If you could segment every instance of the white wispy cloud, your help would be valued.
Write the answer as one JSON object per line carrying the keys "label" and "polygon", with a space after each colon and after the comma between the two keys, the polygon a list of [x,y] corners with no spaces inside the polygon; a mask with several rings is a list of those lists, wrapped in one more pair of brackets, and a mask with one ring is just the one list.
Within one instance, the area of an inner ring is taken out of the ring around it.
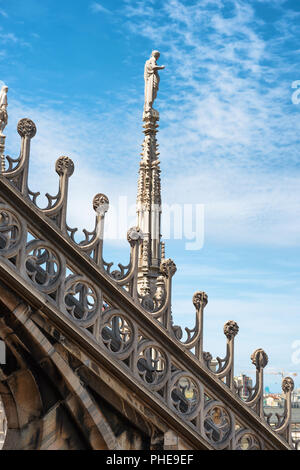
{"label": "white wispy cloud", "polygon": [[5,31],[0,25],[0,44],[9,46],[10,45],[15,45],[25,47],[31,47],[30,43],[17,36],[15,33]]}
{"label": "white wispy cloud", "polygon": [[[141,2],[136,6],[137,16],[133,16],[135,1],[130,5],[128,26],[132,31],[147,38],[155,44],[161,44],[163,56],[167,61],[167,67],[164,79],[172,92],[168,94],[168,103],[164,103],[164,95],[161,96],[161,105],[164,118],[168,125],[165,133],[168,137],[168,152],[173,155],[173,146],[192,157],[205,158],[208,153],[210,159],[221,158],[239,161],[251,160],[261,164],[263,162],[273,163],[279,152],[278,145],[278,135],[285,140],[279,144],[284,145],[287,153],[292,149],[300,155],[294,144],[299,126],[297,116],[290,116],[290,83],[280,83],[277,66],[280,59],[258,32],[253,7],[240,1],[226,2],[234,7],[231,17],[224,17],[220,12],[219,5],[225,6],[224,2],[195,2],[191,7],[178,0],[170,0],[163,3],[163,13],[158,13],[158,17],[163,15],[163,21],[155,21],[156,11],[149,19],[149,13],[140,18]],[[218,5],[213,11],[210,5]],[[266,60],[274,62],[267,66]],[[181,157],[177,150],[176,157]]]}
{"label": "white wispy cloud", "polygon": [[3,44],[9,43],[10,42],[17,43],[18,41],[18,40],[17,36],[13,33],[9,33],[1,32],[0,30],[0,39]]}
{"label": "white wispy cloud", "polygon": [[110,10],[104,7],[104,6],[97,2],[94,2],[90,4],[90,10],[94,13],[110,13]]}
{"label": "white wispy cloud", "polygon": [[[216,1],[197,1],[190,5],[178,0],[170,0],[163,3],[162,8],[142,14],[146,2],[127,2],[128,28],[133,32],[149,39],[155,47],[162,46],[162,60],[166,60],[167,68],[162,74],[162,81],[169,93],[165,95],[162,83],[159,104],[164,127],[160,135],[161,159],[168,171],[168,193],[173,192],[172,200],[179,197],[177,189],[184,171],[185,198],[206,204],[206,211],[208,236],[218,237],[222,233],[223,240],[269,243],[297,244],[299,229],[298,218],[300,203],[296,190],[300,177],[297,165],[300,155],[298,141],[300,123],[296,109],[292,109],[290,82],[283,81],[282,70],[289,68],[289,62],[278,53],[276,40],[265,40],[259,28],[265,24],[256,18],[254,8],[248,3],[236,0],[230,2]],[[291,11],[282,11],[281,21],[291,24]],[[231,6],[231,15],[222,15],[224,6]],[[282,27],[277,24],[280,37]]]}
{"label": "white wispy cloud", "polygon": [[[231,1],[231,15],[222,16],[223,1],[197,1],[190,5],[178,0],[167,0],[161,9],[155,8],[155,2],[127,1],[124,14],[128,17],[127,27],[136,34],[156,39],[163,44],[162,56],[167,60],[167,68],[162,73],[161,89],[158,97],[162,126],[159,136],[162,167],[163,201],[170,203],[205,203],[205,238],[219,242],[295,246],[299,245],[300,218],[299,173],[297,165],[300,155],[298,140],[300,125],[297,112],[291,112],[290,83],[279,83],[277,70],[278,60],[269,44],[257,31],[255,14],[252,6],[238,0]],[[120,93],[118,109],[93,116],[89,113],[83,118],[84,111],[61,112],[50,103],[42,109],[28,109],[18,101],[9,105],[15,123],[22,113],[31,114],[39,124],[39,131],[32,146],[36,149],[35,165],[42,165],[38,162],[53,161],[62,153],[70,154],[89,180],[101,183],[104,192],[123,195],[128,194],[130,203],[134,203],[138,161],[139,145],[142,139],[139,120],[142,102],[132,98],[137,92],[123,89]],[[71,201],[69,212],[75,219],[78,201],[75,194]],[[92,195],[82,194],[80,200],[89,206]],[[72,211],[72,202],[75,198],[77,203]],[[185,187],[184,191],[178,192],[179,187]],[[71,187],[77,178],[75,173]],[[82,220],[74,222],[82,226]],[[266,57],[272,62],[265,64]],[[87,123],[83,128],[82,119]]]}

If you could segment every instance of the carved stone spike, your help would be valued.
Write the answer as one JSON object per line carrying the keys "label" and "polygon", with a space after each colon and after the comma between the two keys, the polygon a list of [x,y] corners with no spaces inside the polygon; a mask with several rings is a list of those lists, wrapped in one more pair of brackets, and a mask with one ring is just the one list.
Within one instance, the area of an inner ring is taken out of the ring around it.
{"label": "carved stone spike", "polygon": [[133,227],[129,229],[127,233],[127,239],[130,244],[134,244],[136,242],[140,240],[143,240],[144,236],[143,233],[139,227]]}
{"label": "carved stone spike", "polygon": [[23,137],[27,136],[28,137],[31,139],[35,136],[37,131],[35,123],[31,120],[27,118],[24,118],[19,121],[17,126],[17,130],[20,136]]}
{"label": "carved stone spike", "polygon": [[72,160],[68,157],[66,156],[62,156],[57,159],[55,169],[58,174],[58,175],[62,175],[66,172],[68,177],[69,177],[73,174],[74,170],[74,164]]}
{"label": "carved stone spike", "polygon": [[198,292],[195,293],[193,297],[193,304],[198,311],[202,306],[203,308],[207,305],[208,301],[208,297],[206,293],[198,291]]}
{"label": "carved stone spike", "polygon": [[260,348],[256,350],[255,350],[251,356],[251,360],[254,365],[255,365],[257,369],[264,368],[268,363],[268,356],[264,350]]}
{"label": "carved stone spike", "polygon": [[294,389],[294,382],[292,378],[290,377],[285,377],[282,382],[282,389],[284,393],[292,392]]}
{"label": "carved stone spike", "polygon": [[230,340],[234,338],[237,334],[239,330],[238,324],[234,321],[231,320],[224,324],[224,333],[227,338],[228,339]]}
{"label": "carved stone spike", "polygon": [[163,259],[160,266],[160,272],[168,278],[173,276],[176,273],[177,269],[175,264],[173,260],[169,259]]}
{"label": "carved stone spike", "polygon": [[93,202],[93,209],[98,213],[101,215],[103,215],[108,211],[109,207],[109,200],[107,196],[101,193],[99,193],[94,197]]}

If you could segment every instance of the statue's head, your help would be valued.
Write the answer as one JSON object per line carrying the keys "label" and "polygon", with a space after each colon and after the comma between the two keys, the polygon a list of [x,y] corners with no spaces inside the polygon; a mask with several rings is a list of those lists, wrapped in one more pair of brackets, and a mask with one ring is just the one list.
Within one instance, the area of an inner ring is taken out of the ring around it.
{"label": "statue's head", "polygon": [[160,56],[160,52],[156,50],[152,51],[152,56],[157,60],[158,60]]}
{"label": "statue's head", "polygon": [[3,92],[7,92],[8,90],[8,86],[4,85],[1,90]]}

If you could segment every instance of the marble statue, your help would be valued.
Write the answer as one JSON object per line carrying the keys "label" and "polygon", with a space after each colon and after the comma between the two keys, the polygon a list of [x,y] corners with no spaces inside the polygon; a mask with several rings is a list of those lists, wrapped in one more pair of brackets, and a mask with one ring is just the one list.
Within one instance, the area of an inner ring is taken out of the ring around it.
{"label": "marble statue", "polygon": [[3,86],[0,93],[0,134],[2,134],[4,129],[7,124],[8,117],[7,114],[7,104],[8,106],[7,99],[8,86]]}
{"label": "marble statue", "polygon": [[157,66],[157,60],[159,59],[160,55],[159,51],[154,50],[152,53],[150,59],[146,61],[145,66],[144,72],[145,86],[145,100],[144,109],[147,113],[153,106],[154,100],[156,99],[159,86],[160,76],[159,78],[158,70],[161,70],[165,68],[165,66]]}

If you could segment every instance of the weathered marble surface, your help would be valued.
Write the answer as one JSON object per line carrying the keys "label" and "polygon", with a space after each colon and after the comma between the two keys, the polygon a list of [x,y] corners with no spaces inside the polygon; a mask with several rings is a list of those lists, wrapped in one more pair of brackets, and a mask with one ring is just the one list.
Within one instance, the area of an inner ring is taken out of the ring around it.
{"label": "weathered marble surface", "polygon": [[4,441],[4,440],[6,429],[6,421],[4,412],[3,405],[0,398],[0,449],[1,451]]}
{"label": "weathered marble surface", "polygon": [[157,66],[157,60],[159,59],[160,55],[159,51],[154,50],[152,53],[150,59],[146,61],[144,70],[145,88],[145,101],[144,108],[145,112],[149,111],[153,106],[154,100],[156,99],[159,86],[160,76],[159,78],[158,70],[163,70],[166,66]]}

